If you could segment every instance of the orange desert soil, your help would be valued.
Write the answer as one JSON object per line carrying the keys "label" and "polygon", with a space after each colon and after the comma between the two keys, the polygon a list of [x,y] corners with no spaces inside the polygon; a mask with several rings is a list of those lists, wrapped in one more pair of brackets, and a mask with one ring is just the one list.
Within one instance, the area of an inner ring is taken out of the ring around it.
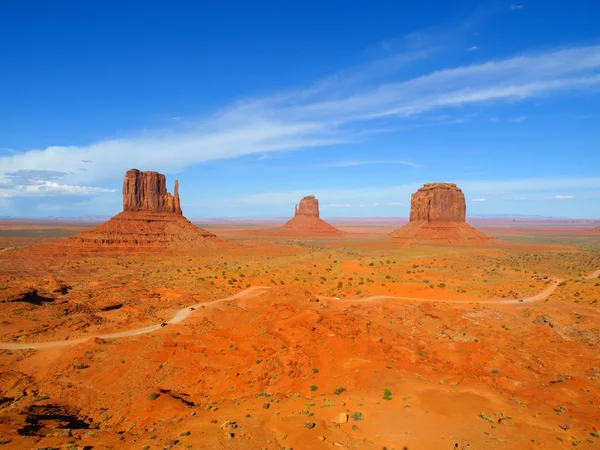
{"label": "orange desert soil", "polygon": [[[68,346],[44,348],[0,350],[0,442],[8,448],[104,448],[331,449],[528,449],[597,448],[600,444],[600,238],[580,232],[529,234],[524,229],[485,228],[494,241],[481,245],[415,245],[405,248],[386,236],[395,225],[378,226],[346,225],[343,238],[260,237],[250,234],[256,227],[206,227],[224,243],[216,248],[167,247],[158,252],[115,245],[111,253],[91,252],[72,244],[72,239],[45,240],[43,245],[30,245],[29,237],[0,236],[0,342],[19,345],[67,340]],[[127,336],[100,336],[150,326],[149,333]],[[159,323],[176,319],[163,328]]]}

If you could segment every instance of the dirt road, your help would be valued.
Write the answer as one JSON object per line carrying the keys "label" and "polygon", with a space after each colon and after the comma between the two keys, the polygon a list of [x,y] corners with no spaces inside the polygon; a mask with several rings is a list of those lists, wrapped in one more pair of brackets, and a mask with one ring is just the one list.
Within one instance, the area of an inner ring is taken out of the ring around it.
{"label": "dirt road", "polygon": [[[328,297],[318,297],[322,299],[326,299],[342,305],[356,303],[362,303],[389,299],[413,301],[449,303],[476,304],[499,304],[497,305],[532,303],[542,301],[549,297],[556,289],[562,280],[556,280],[541,292],[533,296],[520,299],[498,299],[465,301],[457,300],[435,299],[394,296],[374,296],[357,299],[350,299],[334,300]],[[161,329],[161,324],[114,333],[104,334],[60,341],[37,343],[0,343],[0,349],[35,349],[58,348],[81,343],[93,338],[108,339],[116,339],[150,333]],[[242,298],[249,298],[258,295],[270,287],[257,286],[246,289],[228,297],[207,302],[188,306],[177,311],[167,323],[172,324],[178,324],[195,313],[196,309]],[[586,278],[597,278],[600,274],[599,269]]]}

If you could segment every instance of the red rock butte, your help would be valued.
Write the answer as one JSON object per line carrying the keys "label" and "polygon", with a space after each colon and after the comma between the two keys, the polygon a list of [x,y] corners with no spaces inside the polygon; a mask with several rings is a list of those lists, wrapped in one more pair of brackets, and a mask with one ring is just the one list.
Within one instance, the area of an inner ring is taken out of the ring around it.
{"label": "red rock butte", "polygon": [[490,241],[490,238],[466,223],[466,204],[463,192],[454,183],[428,183],[414,193],[411,198],[410,223],[392,232],[390,236],[394,242],[407,244],[416,243],[465,244],[480,244]]}
{"label": "red rock butte", "polygon": [[213,234],[194,225],[182,215],[178,190],[178,180],[174,185],[174,196],[167,191],[165,175],[151,171],[144,172],[132,168],[126,173],[123,185],[123,211],[98,227],[85,231],[70,239],[70,244],[96,247],[169,248],[178,248],[187,249],[213,247],[223,242]]}
{"label": "red rock butte", "polygon": [[295,237],[341,237],[345,235],[344,232],[334,227],[320,218],[318,198],[317,200],[312,194],[301,199],[299,203],[295,207],[295,212],[294,217],[287,222],[281,227],[277,229],[269,231],[268,234]]}

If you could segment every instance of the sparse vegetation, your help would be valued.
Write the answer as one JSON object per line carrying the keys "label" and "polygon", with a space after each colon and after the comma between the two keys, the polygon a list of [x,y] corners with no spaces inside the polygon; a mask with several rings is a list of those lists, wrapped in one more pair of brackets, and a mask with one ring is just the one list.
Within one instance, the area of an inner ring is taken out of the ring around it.
{"label": "sparse vegetation", "polygon": [[392,392],[389,388],[385,388],[384,391],[383,399],[386,400],[392,400]]}

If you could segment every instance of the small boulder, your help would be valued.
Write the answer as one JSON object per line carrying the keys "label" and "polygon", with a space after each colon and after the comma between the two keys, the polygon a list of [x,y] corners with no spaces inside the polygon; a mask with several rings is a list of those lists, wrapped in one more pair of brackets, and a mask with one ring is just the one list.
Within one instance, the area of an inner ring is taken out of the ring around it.
{"label": "small boulder", "polygon": [[304,422],[304,427],[309,428],[307,429],[311,429],[315,427],[315,423],[313,422]]}
{"label": "small boulder", "polygon": [[337,415],[337,416],[332,419],[332,422],[339,424],[347,423],[349,418],[348,414],[344,412]]}

